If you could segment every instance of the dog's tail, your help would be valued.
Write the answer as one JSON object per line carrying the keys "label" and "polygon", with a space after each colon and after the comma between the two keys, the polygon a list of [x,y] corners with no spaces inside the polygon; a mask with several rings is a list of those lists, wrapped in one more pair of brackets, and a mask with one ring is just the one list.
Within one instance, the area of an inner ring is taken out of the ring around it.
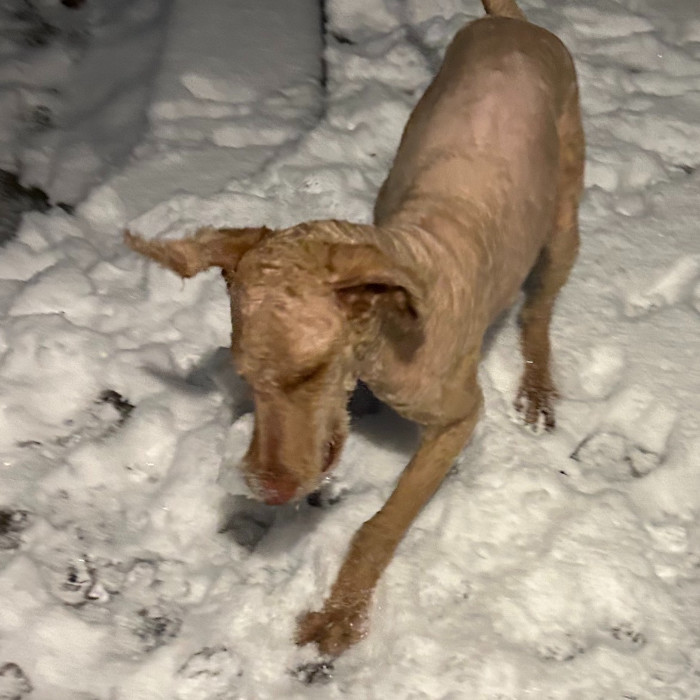
{"label": "dog's tail", "polygon": [[482,0],[482,3],[487,14],[494,16],[504,17],[526,21],[526,17],[514,0]]}

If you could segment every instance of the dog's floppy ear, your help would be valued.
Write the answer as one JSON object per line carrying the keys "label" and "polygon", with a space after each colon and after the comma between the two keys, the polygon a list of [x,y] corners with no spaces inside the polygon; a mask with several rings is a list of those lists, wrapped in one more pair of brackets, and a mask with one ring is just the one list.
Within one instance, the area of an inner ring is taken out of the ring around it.
{"label": "dog's floppy ear", "polygon": [[228,271],[233,271],[244,254],[262,240],[271,231],[265,227],[251,228],[219,228],[206,227],[200,229],[192,236],[180,239],[148,240],[127,230],[124,234],[124,241],[130,248],[150,258],[184,278],[189,278],[211,267],[219,267]]}
{"label": "dog's floppy ear", "polygon": [[393,342],[401,355],[412,355],[423,340],[423,321],[421,311],[424,294],[420,284],[410,271],[396,264],[376,247],[369,244],[333,244],[329,247],[328,258],[329,280],[339,302],[352,322],[375,315],[379,316],[383,333]]}

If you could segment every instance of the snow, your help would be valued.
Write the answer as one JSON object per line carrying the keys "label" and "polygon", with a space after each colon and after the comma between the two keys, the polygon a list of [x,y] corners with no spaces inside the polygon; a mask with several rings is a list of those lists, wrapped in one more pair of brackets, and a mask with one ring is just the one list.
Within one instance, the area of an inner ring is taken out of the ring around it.
{"label": "snow", "polygon": [[321,64],[320,15],[312,0],[208,0],[88,1],[77,11],[47,0],[17,1],[0,9],[0,167],[19,169],[24,184],[42,186],[53,201],[76,204],[76,210],[26,214],[17,237],[0,249],[0,698],[29,697],[38,700],[211,700],[225,698],[647,699],[700,697],[700,239],[698,232],[700,169],[700,33],[695,0],[660,5],[649,0],[582,0],[574,5],[522,1],[530,19],[558,33],[573,52],[580,74],[588,153],[580,258],[557,306],[553,331],[555,374],[561,395],[555,433],[536,436],[510,421],[521,362],[513,313],[494,332],[480,372],[487,406],[475,436],[438,493],[411,529],[375,592],[369,636],[331,664],[319,665],[315,649],[292,644],[296,615],[321,604],[356,527],[381,506],[417,443],[417,429],[385,409],[356,418],[343,457],[316,504],[271,508],[247,500],[236,464],[252,433],[251,398],[228,364],[229,310],[220,276],[215,270],[184,282],[123,248],[120,232],[126,225],[149,236],[178,235],[202,225],[282,225],[327,216],[366,221],[411,107],[433,75],[445,46],[462,22],[482,14],[477,0],[327,2],[325,69]]}

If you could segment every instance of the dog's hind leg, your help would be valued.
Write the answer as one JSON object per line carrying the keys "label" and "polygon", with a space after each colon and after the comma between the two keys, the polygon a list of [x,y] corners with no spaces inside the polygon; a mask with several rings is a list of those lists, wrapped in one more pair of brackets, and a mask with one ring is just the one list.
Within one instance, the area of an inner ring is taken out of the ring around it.
{"label": "dog's hind leg", "polygon": [[559,290],[567,280],[578,251],[579,240],[578,227],[578,207],[583,181],[584,153],[584,137],[580,120],[577,95],[573,94],[567,109],[563,113],[558,125],[560,155],[559,160],[557,209],[552,232],[524,285],[525,299],[519,318],[521,333],[521,346],[524,359],[524,369],[515,406],[527,424],[537,429],[551,430],[555,424],[553,405],[556,394],[550,371],[550,342],[549,331],[553,308]]}

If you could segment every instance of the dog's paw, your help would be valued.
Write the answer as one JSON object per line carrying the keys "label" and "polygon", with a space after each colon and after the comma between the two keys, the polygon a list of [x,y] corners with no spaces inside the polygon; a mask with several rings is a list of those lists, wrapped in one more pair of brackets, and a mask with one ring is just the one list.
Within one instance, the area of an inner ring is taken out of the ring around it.
{"label": "dog's paw", "polygon": [[553,404],[557,396],[555,390],[538,388],[530,386],[522,386],[514,403],[514,408],[521,421],[536,434],[552,431],[555,427],[555,415]]}
{"label": "dog's paw", "polygon": [[367,616],[364,608],[355,607],[325,606],[321,612],[309,612],[303,615],[298,622],[295,643],[300,646],[308,644],[315,644],[321,653],[335,658],[363,638],[366,634],[367,626]]}

